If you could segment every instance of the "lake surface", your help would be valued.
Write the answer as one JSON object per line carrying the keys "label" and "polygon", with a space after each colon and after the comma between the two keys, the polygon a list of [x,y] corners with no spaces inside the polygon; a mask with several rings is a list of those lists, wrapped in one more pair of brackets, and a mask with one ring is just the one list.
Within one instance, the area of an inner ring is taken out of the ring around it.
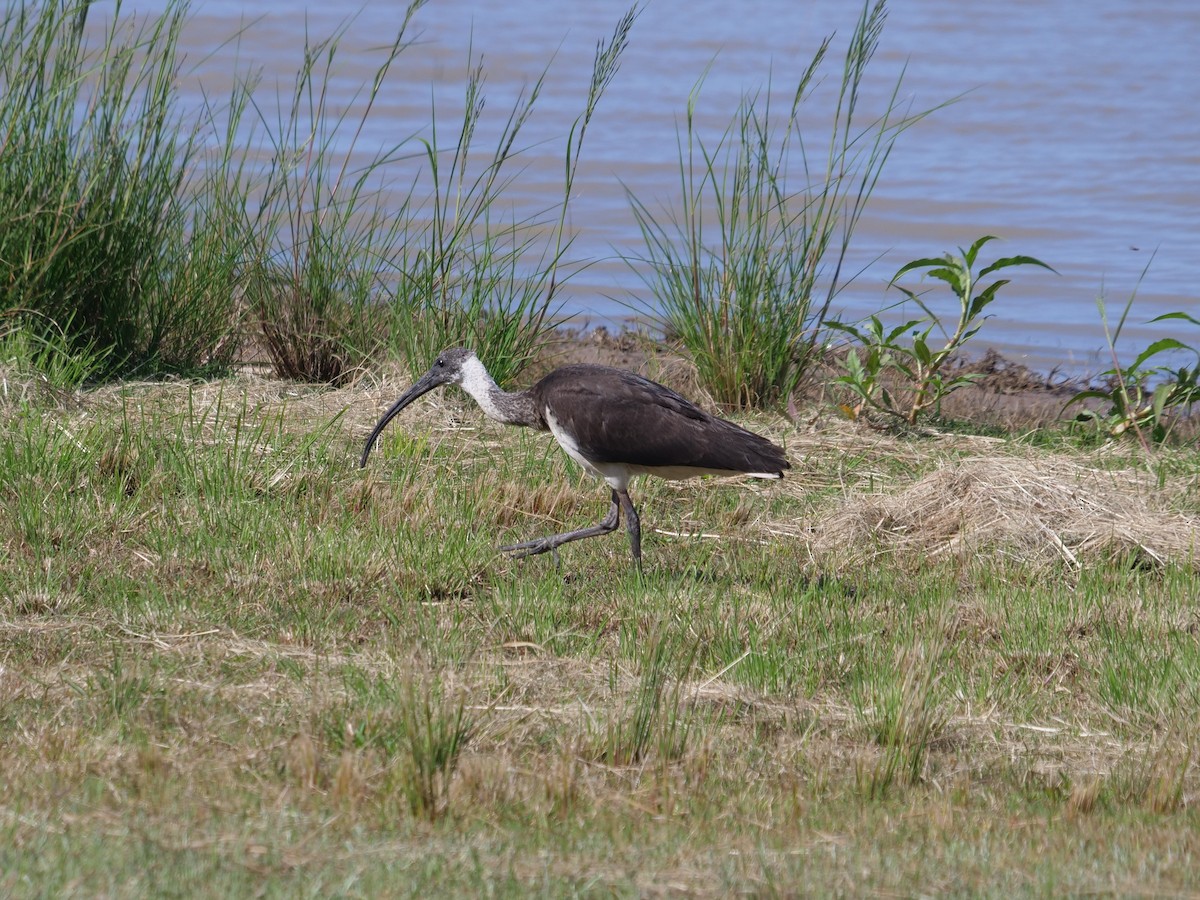
{"label": "lake surface", "polygon": [[[1109,364],[1095,298],[1105,293],[1115,318],[1146,268],[1121,354],[1129,360],[1153,337],[1171,334],[1200,345],[1200,328],[1141,324],[1163,312],[1182,309],[1200,317],[1195,284],[1200,273],[1200,4],[1184,0],[1011,1],[984,5],[945,0],[892,0],[878,55],[868,71],[869,105],[881,103],[904,67],[901,99],[915,110],[963,96],[900,136],[856,235],[851,264],[864,270],[837,300],[846,318],[857,318],[901,298],[887,281],[910,258],[940,254],[988,233],[1002,237],[984,255],[1029,254],[1043,259],[1059,273],[1017,268],[977,340],[1046,371],[1095,372]],[[838,0],[714,2],[710,0],[651,0],[637,20],[621,68],[592,121],[570,219],[576,234],[572,257],[595,262],[569,282],[563,297],[579,324],[618,325],[648,293],[622,256],[637,257],[643,249],[624,186],[645,201],[672,204],[679,193],[677,137],[690,94],[707,69],[697,115],[714,141],[746,92],[767,89],[787,99],[824,35],[849,36],[859,5]],[[574,4],[537,0],[477,3],[435,0],[418,12],[409,34],[420,39],[399,60],[360,147],[373,150],[427,127],[431,102],[437,103],[447,145],[465,84],[469,51],[481,54],[487,75],[484,131],[499,128],[516,98],[549,64],[549,75],[524,141],[526,167],[510,198],[525,210],[542,210],[560,198],[566,134],[583,105],[596,41],[608,37],[627,4],[608,0]],[[236,70],[262,69],[261,102],[289,89],[307,34],[321,38],[346,25],[333,88],[349,103],[356,88],[369,81],[403,16],[404,4],[211,3],[197,2],[182,41],[189,62],[183,102],[200,104],[201,90],[220,97]],[[843,45],[836,41],[821,94],[835,88]],[[829,138],[817,114],[806,142],[821,147]],[[161,10],[161,3],[125,3],[126,10]],[[240,42],[225,42],[242,25]],[[96,3],[97,16],[112,4]]]}

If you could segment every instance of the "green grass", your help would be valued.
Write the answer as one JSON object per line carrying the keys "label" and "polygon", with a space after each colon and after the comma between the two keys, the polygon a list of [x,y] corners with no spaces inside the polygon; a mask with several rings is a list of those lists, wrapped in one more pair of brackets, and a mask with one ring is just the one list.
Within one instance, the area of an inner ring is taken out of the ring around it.
{"label": "green grass", "polygon": [[[0,891],[8,895],[82,892],[370,896],[382,893],[929,892],[1184,892],[1200,874],[1197,841],[1200,577],[1186,554],[1157,565],[1099,551],[1078,568],[1007,545],[937,556],[882,543],[874,559],[821,556],[819,539],[839,514],[873,492],[899,493],[932,472],[986,455],[1103,468],[1117,484],[1146,470],[1141,455],[953,434],[936,440],[877,436],[828,418],[823,434],[807,436],[770,417],[746,422],[791,446],[795,469],[783,484],[641,481],[634,488],[645,526],[646,571],[632,571],[623,534],[574,544],[552,560],[507,561],[496,545],[597,519],[608,503],[603,486],[579,474],[545,435],[498,428],[453,394],[421,403],[384,442],[372,468],[354,464],[381,397],[359,386],[334,391],[252,380],[123,386],[69,396],[37,395],[6,408],[0,440],[0,592],[0,760],[7,788],[0,804]],[[1195,454],[1164,449],[1155,462],[1171,475],[1155,492],[1163,528],[1196,505]]]}
{"label": "green grass", "polygon": [[[59,339],[77,355],[94,363],[93,376],[211,370],[227,365],[236,350],[239,319],[236,302],[237,271],[249,242],[244,213],[244,157],[233,140],[246,98],[236,91],[225,110],[226,134],[210,109],[201,113],[196,125],[186,126],[173,101],[180,67],[178,44],[187,4],[172,2],[159,18],[116,17],[87,40],[74,5],[7,3],[0,18],[0,215],[7,224],[0,236],[0,312],[30,314],[26,326],[42,339]],[[208,152],[205,138],[225,138],[220,151]]]}
{"label": "green grass", "polygon": [[[464,113],[448,126],[433,107],[428,121],[384,147],[365,146],[377,101],[403,79],[410,36],[425,0],[408,3],[393,32],[366,54],[375,63],[371,82],[347,89],[341,65],[348,22],[327,36],[306,34],[292,82],[278,97],[264,97],[260,72],[239,66],[227,97],[205,97],[203,108],[185,116],[177,89],[185,73],[178,40],[190,11],[188,0],[170,0],[162,14],[137,17],[119,8],[105,18],[82,4],[6,4],[0,18],[0,231],[0,338],[17,319],[30,340],[62,346],[84,379],[220,374],[248,353],[268,361],[278,377],[339,385],[350,382],[384,353],[401,354],[415,371],[448,345],[469,344],[504,382],[532,361],[559,306],[558,292],[585,261],[570,261],[569,207],[588,126],[618,67],[638,10],[634,6],[598,45],[582,113],[565,125],[562,197],[532,215],[514,213],[508,198],[529,150],[523,129],[535,111],[547,71],[501,116],[494,148],[480,148],[475,133],[490,130],[482,59],[473,53],[464,64]],[[26,353],[62,374],[65,366]]]}
{"label": "green grass", "polygon": [[628,257],[629,264],[647,284],[653,302],[639,311],[685,349],[696,366],[700,383],[723,407],[743,409],[783,406],[811,369],[826,338],[825,320],[834,298],[853,277],[844,268],[855,229],[899,135],[932,111],[904,112],[898,99],[902,79],[897,81],[883,109],[870,114],[861,105],[867,69],[879,45],[887,14],[885,1],[864,3],[849,41],[839,77],[831,81],[835,96],[826,135],[814,136],[805,124],[825,79],[823,72],[832,36],[824,40],[797,79],[785,117],[772,108],[770,83],[763,94],[745,94],[727,129],[715,140],[706,139],[696,119],[703,78],[692,92],[679,138],[679,198],[657,209],[644,197],[629,196],[645,248],[643,257]]}

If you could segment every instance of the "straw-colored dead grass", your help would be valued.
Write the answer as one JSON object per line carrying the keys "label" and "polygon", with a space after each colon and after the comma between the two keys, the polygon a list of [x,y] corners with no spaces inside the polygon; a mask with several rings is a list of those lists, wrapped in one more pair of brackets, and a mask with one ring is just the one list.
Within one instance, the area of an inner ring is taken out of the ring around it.
{"label": "straw-colored dead grass", "polygon": [[1023,562],[1040,563],[1060,559],[1077,568],[1089,557],[1111,557],[1128,554],[1132,560],[1155,564],[1169,561],[1196,566],[1200,518],[1171,511],[1162,492],[1155,489],[1146,473],[1132,470],[1106,471],[1058,457],[1024,458],[996,455],[946,461],[941,467],[894,493],[855,493],[814,527],[813,549],[816,556],[843,564],[873,560],[884,555],[921,562],[928,558],[989,552],[1009,554]]}

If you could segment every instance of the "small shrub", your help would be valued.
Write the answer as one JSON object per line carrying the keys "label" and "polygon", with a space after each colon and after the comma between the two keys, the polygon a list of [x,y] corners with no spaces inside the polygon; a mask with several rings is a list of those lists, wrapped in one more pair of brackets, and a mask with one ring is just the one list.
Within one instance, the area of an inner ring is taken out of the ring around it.
{"label": "small shrub", "polygon": [[[1080,391],[1067,402],[1065,409],[1094,399],[1107,403],[1107,409],[1083,409],[1076,417],[1076,421],[1090,424],[1111,438],[1134,433],[1145,449],[1149,449],[1150,442],[1161,443],[1167,440],[1178,414],[1200,401],[1200,350],[1173,337],[1162,338],[1153,342],[1138,355],[1130,365],[1122,366],[1118,360],[1116,345],[1136,297],[1136,291],[1131,294],[1114,331],[1110,328],[1103,296],[1096,301],[1113,359],[1112,367],[1101,374],[1106,386]],[[1180,351],[1191,354],[1196,360],[1191,366],[1150,365],[1152,361],[1166,353]],[[1175,320],[1200,326],[1200,321],[1181,310],[1154,317],[1149,324]]]}
{"label": "small shrub", "polygon": [[[939,413],[942,400],[955,390],[981,377],[978,373],[948,377],[944,368],[982,328],[984,313],[1001,287],[1009,283],[1009,279],[997,279],[979,290],[978,282],[995,271],[1021,265],[1035,265],[1054,271],[1038,259],[1027,256],[999,258],[976,273],[972,272],[980,249],[995,237],[983,236],[965,250],[959,247],[959,255],[917,259],[903,265],[891,281],[926,314],[924,318],[907,321],[888,330],[876,314],[860,325],[830,322],[828,326],[849,335],[859,346],[849,349],[846,363],[847,373],[835,380],[847,386],[857,399],[856,406],[843,408],[856,417],[868,408],[913,426],[924,413]],[[950,331],[943,320],[915,291],[895,284],[906,273],[919,270],[948,284],[958,300],[958,316]],[[911,344],[902,341],[902,336],[911,331]],[[941,334],[940,346],[934,335],[935,330]]]}

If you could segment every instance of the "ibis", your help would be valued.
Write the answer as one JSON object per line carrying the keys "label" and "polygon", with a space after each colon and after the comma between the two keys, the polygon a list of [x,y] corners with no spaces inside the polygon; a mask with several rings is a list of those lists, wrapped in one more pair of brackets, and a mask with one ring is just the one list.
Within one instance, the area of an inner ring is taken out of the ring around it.
{"label": "ibis", "polygon": [[590,527],[542,537],[498,548],[518,558],[554,551],[565,543],[614,532],[624,512],[633,559],[641,567],[640,518],[627,490],[634,475],[648,474],[670,479],[684,479],[705,474],[736,475],[779,480],[790,466],[783,449],[769,440],[731,422],[705,412],[673,390],[630,371],[594,364],[565,365],[552,371],[526,390],[511,392],[501,390],[472,349],[452,348],[441,353],[427,372],[385,412],[368,437],[359,464],[365,468],[372,447],[387,424],[408,405],[431,390],[447,384],[458,385],[472,397],[487,416],[502,423],[548,430],[566,453],[586,471],[608,482],[612,501],[606,518]]}

